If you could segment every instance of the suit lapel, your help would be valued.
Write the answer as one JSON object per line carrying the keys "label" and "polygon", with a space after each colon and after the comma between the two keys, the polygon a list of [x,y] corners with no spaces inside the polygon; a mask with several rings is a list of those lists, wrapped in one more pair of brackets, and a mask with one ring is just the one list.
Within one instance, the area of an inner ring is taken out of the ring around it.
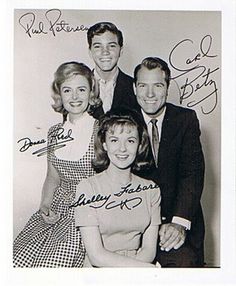
{"label": "suit lapel", "polygon": [[120,97],[122,93],[119,91],[123,89],[123,79],[122,81],[123,74],[119,68],[119,70],[117,78],[115,87],[113,97],[112,108],[119,108],[119,105]]}
{"label": "suit lapel", "polygon": [[167,103],[166,106],[166,112],[163,121],[162,126],[161,139],[159,149],[159,157],[158,163],[159,167],[164,163],[166,158],[166,154],[168,154],[168,150],[170,150],[170,144],[173,140],[173,139],[176,135],[177,130],[176,126],[177,122],[177,117],[175,113],[176,113],[172,105]]}

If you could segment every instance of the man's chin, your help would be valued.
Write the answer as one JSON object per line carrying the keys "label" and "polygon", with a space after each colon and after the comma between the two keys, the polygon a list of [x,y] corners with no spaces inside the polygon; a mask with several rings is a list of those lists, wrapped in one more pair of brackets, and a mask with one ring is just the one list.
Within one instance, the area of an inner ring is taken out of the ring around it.
{"label": "man's chin", "polygon": [[151,117],[155,117],[162,113],[163,111],[163,109],[165,105],[161,106],[160,108],[154,109],[145,109],[147,110],[143,109],[143,110],[147,115]]}
{"label": "man's chin", "polygon": [[103,71],[104,72],[110,72],[116,67],[105,67],[100,69]]}

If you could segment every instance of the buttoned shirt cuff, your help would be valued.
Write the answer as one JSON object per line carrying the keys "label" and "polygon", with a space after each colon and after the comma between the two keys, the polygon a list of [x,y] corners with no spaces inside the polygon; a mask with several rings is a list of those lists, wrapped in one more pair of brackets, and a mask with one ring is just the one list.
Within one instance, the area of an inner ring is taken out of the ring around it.
{"label": "buttoned shirt cuff", "polygon": [[173,216],[172,221],[172,223],[175,223],[181,225],[187,229],[185,230],[190,230],[191,226],[191,221],[188,220],[177,216]]}

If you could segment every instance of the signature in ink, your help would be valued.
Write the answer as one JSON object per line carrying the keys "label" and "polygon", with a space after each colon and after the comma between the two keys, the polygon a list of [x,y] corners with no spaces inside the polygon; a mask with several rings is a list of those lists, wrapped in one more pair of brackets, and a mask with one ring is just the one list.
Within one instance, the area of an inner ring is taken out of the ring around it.
{"label": "signature in ink", "polygon": [[18,21],[20,25],[25,31],[25,32],[30,38],[34,35],[39,35],[41,34],[46,35],[50,33],[54,36],[63,31],[63,32],[70,33],[76,32],[87,31],[88,29],[89,28],[83,25],[80,25],[73,27],[63,19],[61,19],[62,15],[62,14],[61,10],[57,9],[50,9],[45,12],[45,21],[36,21],[36,16],[33,12],[29,12],[24,14],[20,17]]}
{"label": "signature in ink", "polygon": [[[65,147],[67,145],[64,143],[74,140],[74,138],[70,135],[72,135],[72,131],[70,128],[65,135],[65,131],[63,127],[59,127],[49,133],[48,136],[50,139],[50,141],[48,141],[48,145],[33,152],[32,155],[42,156],[48,152],[48,150],[54,150]],[[29,148],[37,145],[46,143],[46,140],[44,139],[33,141],[28,137],[25,137],[18,140],[17,143],[23,143],[19,150],[20,152],[24,152],[28,150]]]}
{"label": "signature in ink", "polygon": [[[94,195],[90,198],[86,198],[85,194],[81,194],[78,199],[71,207],[83,206],[88,205],[92,208],[98,209],[103,207],[108,210],[111,209],[118,207],[122,210],[126,207],[126,209],[131,210],[131,209],[136,207],[142,202],[142,198],[138,197],[127,199],[122,200],[117,202],[118,201],[109,201],[111,197],[111,194],[104,196],[100,194]],[[92,204],[95,203],[96,201],[96,204]]]}
{"label": "signature in ink", "polygon": [[105,207],[107,210],[117,208],[115,207],[120,207],[121,211],[122,210],[125,208],[129,210],[131,210],[141,204],[143,198],[137,197],[134,198],[122,200],[119,202],[113,201],[107,204]]}
{"label": "signature in ink", "polygon": [[84,206],[89,204],[89,205],[96,202],[99,203],[101,202],[101,204],[95,207],[96,206],[90,206],[96,208],[100,208],[104,206],[107,203],[111,196],[111,194],[106,196],[104,196],[100,194],[94,195],[90,198],[86,198],[85,194],[81,194],[78,199],[71,207]]}
{"label": "signature in ink", "polygon": [[108,210],[116,208],[131,210],[135,208],[141,204],[142,202],[142,198],[137,196],[138,197],[127,198],[119,200],[116,199],[118,198],[112,198],[115,197],[120,197],[125,193],[130,195],[137,192],[146,191],[152,189],[158,188],[158,185],[154,184],[155,185],[151,184],[148,186],[141,186],[141,184],[139,184],[136,188],[132,188],[132,184],[128,184],[127,186],[123,187],[121,187],[121,191],[117,193],[106,195],[97,194],[92,196],[93,197],[88,198],[84,193],[80,195],[76,202],[69,207],[75,207],[89,205],[89,207],[96,209],[102,208],[103,207]]}
{"label": "signature in ink", "polygon": [[151,184],[148,186],[141,186],[141,184],[139,184],[136,188],[132,188],[132,184],[131,183],[126,186],[120,188],[122,189],[117,193],[114,193],[114,196],[118,196],[119,197],[123,195],[125,193],[131,194],[134,193],[138,193],[142,191],[145,191],[149,189],[153,189],[158,188],[158,185],[156,184]]}
{"label": "signature in ink", "polygon": [[[187,56],[181,65],[176,62],[180,57],[185,49],[193,46],[194,41],[190,39],[184,39],[182,40],[174,46],[169,55],[169,62],[171,66],[178,74],[171,78],[174,80],[178,78],[179,95],[180,103],[181,105],[185,101],[187,101],[187,106],[191,108],[195,106],[200,105],[203,114],[209,114],[214,111],[217,105],[218,101],[218,89],[216,80],[214,80],[216,74],[220,67],[214,67],[214,68],[204,65],[204,59],[213,59],[218,56],[212,52],[212,42],[213,40],[211,35],[205,35],[201,40],[199,44],[199,50],[197,51],[191,50],[192,56]],[[208,110],[204,109],[204,104],[208,99]]]}
{"label": "signature in ink", "polygon": [[16,142],[19,143],[21,143],[22,141],[23,145],[19,150],[20,152],[24,152],[28,150],[31,147],[37,145],[46,143],[46,141],[47,140],[43,139],[36,141],[32,141],[29,137],[25,137],[20,139]]}

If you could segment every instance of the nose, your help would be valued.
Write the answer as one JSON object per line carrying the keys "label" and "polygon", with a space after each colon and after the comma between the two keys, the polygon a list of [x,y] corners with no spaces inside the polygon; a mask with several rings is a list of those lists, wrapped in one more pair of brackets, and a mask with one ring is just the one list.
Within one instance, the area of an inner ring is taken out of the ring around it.
{"label": "nose", "polygon": [[149,86],[147,96],[150,97],[150,98],[155,96],[153,89],[153,86]]}
{"label": "nose", "polygon": [[122,152],[125,152],[127,150],[125,142],[120,142],[119,146],[119,150]]}
{"label": "nose", "polygon": [[109,54],[109,48],[107,46],[103,46],[102,49],[102,54],[106,54],[104,55]]}
{"label": "nose", "polygon": [[72,99],[77,99],[78,97],[78,95],[76,91],[73,91],[72,95]]}

